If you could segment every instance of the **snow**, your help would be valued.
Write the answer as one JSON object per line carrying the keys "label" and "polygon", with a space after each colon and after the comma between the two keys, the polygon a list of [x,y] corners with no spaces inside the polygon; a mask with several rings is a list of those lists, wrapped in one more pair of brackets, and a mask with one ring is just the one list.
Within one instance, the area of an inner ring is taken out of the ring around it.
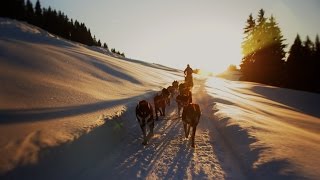
{"label": "snow", "polygon": [[237,155],[239,159],[248,173],[249,177],[269,179],[274,178],[304,179],[305,178],[316,179],[320,175],[317,170],[320,166],[320,156],[319,152],[320,146],[320,138],[319,134],[320,130],[320,113],[319,108],[320,98],[319,94],[310,93],[278,88],[252,83],[236,82],[217,80],[211,80],[207,83],[216,88],[208,88],[210,93],[215,99],[216,118],[220,127],[219,129]]}
{"label": "snow", "polygon": [[194,101],[200,105],[202,114],[197,130],[194,149],[190,147],[190,142],[183,137],[183,129],[181,121],[177,116],[177,108],[174,102],[167,108],[167,115],[155,123],[155,134],[147,146],[141,145],[142,134],[134,115],[134,108],[139,100],[146,99],[151,102],[154,95],[164,87],[170,85],[173,80],[183,80],[182,71],[156,64],[126,58],[118,59],[103,48],[87,46],[65,40],[26,23],[0,18],[0,167],[0,179],[217,179],[318,179],[320,174],[317,170],[320,166],[320,108],[320,95],[316,94],[273,87],[254,83],[225,80],[211,77],[196,77],[195,86],[192,91]]}
{"label": "snow", "polygon": [[121,60],[93,51],[85,46],[58,39],[40,29],[24,23],[1,19],[0,30],[0,57],[1,91],[0,95],[1,121],[0,131],[2,135],[0,140],[2,157],[0,161],[0,172],[10,170],[19,164],[36,163],[40,149],[59,145],[66,142],[72,141],[91,129],[104,123],[104,116],[111,116],[125,110],[128,103],[136,102],[152,94],[175,79],[179,78],[177,70],[162,70],[128,61]]}

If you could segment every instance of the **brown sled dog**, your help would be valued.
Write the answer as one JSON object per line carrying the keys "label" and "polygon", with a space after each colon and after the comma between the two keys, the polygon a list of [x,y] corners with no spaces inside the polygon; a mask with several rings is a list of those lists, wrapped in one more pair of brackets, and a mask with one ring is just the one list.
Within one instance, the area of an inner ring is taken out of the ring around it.
{"label": "brown sled dog", "polygon": [[[153,136],[154,124],[153,112],[153,108],[151,104],[145,100],[143,100],[139,102],[136,107],[136,117],[139,123],[140,127],[142,131],[143,137],[144,140],[143,140],[142,144],[147,144],[148,138],[149,137]],[[149,128],[149,133],[147,136],[147,124]]]}
{"label": "brown sled dog", "polygon": [[160,115],[161,116],[165,116],[165,115],[166,99],[163,94],[157,94],[154,98],[154,104],[155,108],[156,120],[158,120],[158,111]]}
{"label": "brown sled dog", "polygon": [[191,145],[194,149],[195,145],[194,143],[195,137],[196,129],[200,119],[201,113],[201,112],[200,108],[198,104],[191,103],[183,107],[182,118],[184,129],[186,139],[187,138],[188,138],[190,130],[190,127],[192,127],[191,140]]}

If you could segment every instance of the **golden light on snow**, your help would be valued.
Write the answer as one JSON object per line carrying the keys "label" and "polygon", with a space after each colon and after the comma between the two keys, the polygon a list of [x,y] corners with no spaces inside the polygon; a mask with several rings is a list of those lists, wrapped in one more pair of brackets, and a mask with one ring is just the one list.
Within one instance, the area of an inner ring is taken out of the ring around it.
{"label": "golden light on snow", "polygon": [[[311,94],[298,92],[294,91],[290,91],[269,86],[263,86],[257,83],[232,82],[219,79],[209,79],[208,86],[213,88],[208,88],[208,93],[215,97],[215,107],[219,111],[215,114],[218,120],[224,120],[227,125],[231,128],[247,131],[243,134],[259,140],[250,144],[250,151],[258,150],[260,155],[253,163],[253,168],[258,168],[272,162],[282,161],[284,159],[293,162],[299,170],[286,167],[282,168],[284,174],[291,171],[299,171],[311,176],[316,176],[316,170],[319,166],[318,157],[315,157],[320,147],[319,142],[320,139],[318,134],[319,118],[303,112],[298,111],[295,108],[296,104],[291,103],[292,97],[297,95],[305,97],[299,97],[300,101],[309,101],[315,96]],[[301,102],[298,107],[306,106],[307,103]],[[238,141],[233,138],[237,138],[241,141],[243,137],[231,137],[234,141]],[[269,147],[264,150],[260,149],[265,146]]]}

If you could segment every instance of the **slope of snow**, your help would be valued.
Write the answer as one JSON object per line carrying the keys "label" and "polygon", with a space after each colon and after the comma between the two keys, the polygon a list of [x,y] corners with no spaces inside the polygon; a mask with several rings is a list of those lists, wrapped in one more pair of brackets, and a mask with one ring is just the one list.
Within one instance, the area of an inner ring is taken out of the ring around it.
{"label": "slope of snow", "polygon": [[316,179],[320,177],[319,171],[317,170],[320,166],[320,108],[320,95],[311,93],[278,88],[253,83],[237,82],[213,79],[208,82],[208,91],[214,98],[218,128],[230,146],[238,157],[248,176],[254,179],[258,178],[261,179]]}
{"label": "slope of snow", "polygon": [[105,118],[120,113],[126,109],[128,103],[135,102],[151,95],[175,79],[181,79],[177,70],[166,71],[136,63],[117,59],[92,50],[83,45],[72,43],[54,36],[38,28],[27,24],[5,19],[0,19],[0,79],[1,83],[0,102],[1,123],[0,130],[0,155],[0,172],[5,172],[20,164],[36,163],[40,149],[57,145],[75,139],[92,128],[102,124]]}
{"label": "slope of snow", "polygon": [[89,47],[62,39],[28,24],[0,18],[0,175],[1,179],[317,179],[320,175],[317,171],[319,167],[320,95],[272,87],[259,84],[224,80],[213,78],[203,79],[199,76],[192,91],[194,101],[200,105],[202,114],[196,135],[196,149],[190,148],[190,142],[183,137],[183,128],[174,102],[167,109],[167,114],[155,123],[155,135],[146,147],[141,145],[141,131],[135,118],[134,109],[138,101],[144,99],[151,101],[153,96],[162,88],[167,86],[174,80],[183,80],[181,71],[160,65],[126,58],[118,59],[112,56],[107,50],[97,47]]}

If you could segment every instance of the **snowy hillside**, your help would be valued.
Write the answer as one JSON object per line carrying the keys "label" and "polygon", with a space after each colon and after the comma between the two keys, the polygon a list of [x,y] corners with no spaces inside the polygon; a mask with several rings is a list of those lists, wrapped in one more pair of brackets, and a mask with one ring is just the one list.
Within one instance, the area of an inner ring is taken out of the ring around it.
{"label": "snowy hillside", "polygon": [[180,79],[177,75],[182,73],[172,69],[163,70],[163,67],[150,64],[140,64],[113,58],[92,50],[83,45],[72,43],[54,36],[38,28],[22,23],[0,19],[0,66],[1,88],[0,98],[1,118],[1,125],[0,129],[1,135],[0,143],[1,145],[0,172],[10,170],[18,164],[26,164],[36,162],[39,150],[49,146],[55,146],[75,139],[86,132],[103,123],[106,117],[113,116],[120,113],[126,109],[128,104],[150,96],[175,79]]}
{"label": "snowy hillside", "polygon": [[315,94],[272,87],[259,84],[225,80],[208,77],[197,77],[192,93],[194,102],[199,104],[202,110],[202,115],[196,134],[196,149],[191,148],[188,140],[184,140],[182,124],[178,117],[176,104],[172,103],[167,109],[167,115],[155,123],[155,134],[147,146],[141,146],[141,131],[134,116],[134,107],[139,100],[146,99],[151,102],[154,95],[161,89],[168,86],[174,80],[183,80],[181,71],[159,65],[136,60],[118,59],[98,47],[88,47],[62,39],[28,24],[0,18],[0,175],[1,179],[318,179],[320,163],[320,94]]}

